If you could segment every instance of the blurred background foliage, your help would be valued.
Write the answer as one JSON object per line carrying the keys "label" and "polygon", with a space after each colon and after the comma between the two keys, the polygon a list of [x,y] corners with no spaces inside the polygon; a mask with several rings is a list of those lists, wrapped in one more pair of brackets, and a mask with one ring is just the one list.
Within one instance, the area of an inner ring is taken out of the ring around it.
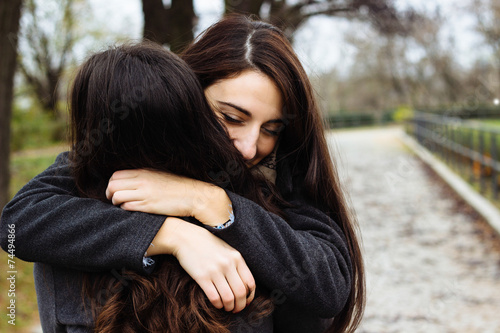
{"label": "blurred background foliage", "polygon": [[[328,126],[333,127],[379,124],[403,120],[394,116],[399,108],[448,111],[458,109],[476,110],[492,104],[500,89],[500,6],[495,0],[467,0],[453,13],[442,12],[439,6],[420,11],[410,6],[402,7],[396,1],[384,0],[328,1],[224,1],[224,12],[244,11],[280,26],[293,42],[295,33],[305,26],[310,18],[316,16],[331,16],[333,20],[349,21],[350,28],[339,31],[343,41],[350,49],[348,66],[342,63],[324,72],[311,74]],[[18,66],[11,130],[11,147],[13,151],[34,147],[38,142],[42,147],[65,139],[66,131],[66,92],[75,68],[84,54],[88,54],[104,41],[127,40],[127,35],[106,35],[92,19],[95,9],[88,0],[25,0],[20,28]],[[144,22],[144,36],[179,51],[194,37],[198,16],[191,1],[163,1],[143,0],[143,15]],[[467,67],[456,56],[458,36],[449,35],[449,22],[467,14],[475,19],[475,29],[478,38],[473,46],[480,51],[469,55]]]}

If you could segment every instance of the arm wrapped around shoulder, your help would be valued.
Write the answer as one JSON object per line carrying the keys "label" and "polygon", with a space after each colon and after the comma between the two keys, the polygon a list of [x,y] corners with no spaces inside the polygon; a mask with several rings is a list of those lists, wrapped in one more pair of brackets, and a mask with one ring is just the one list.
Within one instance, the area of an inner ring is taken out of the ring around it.
{"label": "arm wrapped around shoulder", "polygon": [[16,256],[23,260],[64,266],[87,271],[94,271],[127,268],[146,273],[150,270],[143,267],[143,255],[166,217],[137,212],[129,212],[98,200],[78,197],[78,193],[68,162],[68,153],[62,153],[57,158],[54,164],[26,184],[6,206],[3,211],[0,223],[0,242],[3,249],[7,249],[8,225],[15,225],[15,236]]}

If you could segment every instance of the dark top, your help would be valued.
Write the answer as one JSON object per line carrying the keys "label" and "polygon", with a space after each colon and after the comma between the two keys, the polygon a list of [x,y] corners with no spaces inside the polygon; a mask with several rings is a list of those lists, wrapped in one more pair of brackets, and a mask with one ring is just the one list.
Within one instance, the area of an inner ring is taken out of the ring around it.
{"label": "dark top", "polygon": [[[0,240],[2,248],[6,251],[8,243],[8,225],[15,224],[15,236],[16,256],[27,261],[39,262],[35,268],[38,302],[44,328],[47,332],[58,331],[54,328],[89,324],[70,310],[69,302],[75,307],[81,304],[79,289],[77,299],[72,291],[61,288],[72,284],[62,280],[76,278],[76,270],[91,271],[104,271],[130,269],[147,274],[149,269],[143,267],[143,255],[165,219],[161,216],[137,212],[130,212],[97,200],[79,197],[67,162],[67,152],[57,157],[55,163],[23,187],[3,210],[0,225]],[[321,332],[328,321],[320,318],[332,318],[343,308],[348,297],[352,281],[352,272],[348,249],[341,229],[323,212],[302,200],[293,197],[287,198],[293,207],[285,209],[287,220],[266,211],[254,202],[228,191],[233,207],[236,222],[222,230],[208,229],[241,253],[259,285],[267,289],[278,307],[273,315],[274,332]],[[291,180],[278,182],[278,187],[291,187]]]}

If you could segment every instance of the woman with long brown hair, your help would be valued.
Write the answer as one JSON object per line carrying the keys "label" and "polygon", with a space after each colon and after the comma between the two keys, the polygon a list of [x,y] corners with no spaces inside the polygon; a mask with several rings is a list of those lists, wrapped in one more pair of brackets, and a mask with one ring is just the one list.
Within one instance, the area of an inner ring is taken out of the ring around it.
{"label": "woman with long brown hair", "polygon": [[[268,291],[276,307],[273,318],[275,332],[335,332],[354,331],[360,321],[364,304],[364,283],[363,266],[355,221],[349,211],[335,170],[330,160],[319,110],[314,100],[310,82],[289,43],[277,28],[261,22],[255,22],[240,16],[233,16],[222,20],[203,33],[199,39],[181,55],[198,77],[209,101],[224,124],[233,143],[253,172],[266,175],[268,192],[278,210],[273,213],[228,190],[220,197],[213,197],[203,184],[190,185],[189,178],[141,170],[115,173],[108,184],[107,197],[124,209],[176,216],[192,215],[210,231],[240,252],[259,286]],[[20,206],[40,201],[40,192],[59,195],[46,197],[51,203],[78,215],[90,208],[99,213],[77,217],[99,231],[99,236],[117,244],[116,238],[102,235],[107,230],[117,237],[123,249],[123,242],[130,242],[120,254],[100,238],[86,235],[84,249],[92,255],[80,261],[80,269],[129,267],[140,271],[137,254],[147,249],[148,255],[171,252],[171,243],[182,235],[187,222],[181,221],[174,227],[165,220],[138,213],[121,212],[68,196],[72,190],[61,184],[48,184],[40,177],[4,210],[3,224],[29,219],[31,228],[20,226],[22,236],[27,236],[45,222],[61,225],[61,218],[52,212],[32,220],[42,209],[42,204],[33,205],[29,213],[20,211]],[[215,306],[229,310],[241,310],[241,283],[234,282],[234,270],[219,269],[229,278],[222,284],[220,277],[196,271],[194,262],[211,261],[215,254],[198,261],[178,248],[174,251],[184,268],[197,282]],[[18,252],[28,260],[51,261],[74,268],[75,250],[66,256],[54,250],[44,256],[25,249]],[[241,170],[230,163],[215,174],[225,176],[237,173]],[[95,219],[117,221],[113,228],[94,223]],[[92,252],[90,244],[110,251],[109,256]],[[135,226],[138,217],[149,220],[140,229]],[[205,193],[200,200],[192,200],[195,193]],[[132,240],[131,232],[135,232],[141,240]],[[71,206],[69,202],[80,202],[80,208]],[[117,262],[110,262],[109,257],[117,257]],[[53,239],[45,234],[45,240]]]}
{"label": "woman with long brown hair", "polygon": [[[79,69],[72,87],[70,105],[72,148],[67,157],[79,196],[107,202],[106,189],[111,175],[118,170],[140,168],[170,173],[211,185],[216,193],[217,180],[209,175],[231,163],[241,171],[229,176],[224,185],[229,189],[255,201],[268,209],[275,209],[265,198],[263,193],[205,99],[200,85],[195,75],[181,59],[156,44],[140,44],[115,47],[92,55]],[[88,273],[40,263],[35,264],[39,309],[42,314],[42,325],[45,331],[63,330],[70,331],[77,329],[100,332],[228,332],[233,323],[233,316],[212,306],[201,289],[172,256],[161,256],[154,272],[147,277],[124,269],[120,274],[128,280],[126,288],[110,273]],[[247,310],[252,311],[252,323],[257,323],[255,332],[270,331],[272,304],[269,299],[258,297]],[[61,293],[66,300],[66,311],[71,311],[72,325],[57,324],[58,317],[49,311],[60,304],[49,295]],[[135,94],[141,99],[126,111],[117,107],[122,100]],[[253,279],[247,267],[243,265],[237,268],[247,285],[253,285]],[[175,217],[169,217],[170,221],[183,221]],[[83,298],[74,297],[81,290]],[[243,314],[237,318],[251,320]],[[81,311],[76,310],[81,304],[85,305]],[[47,281],[60,281],[51,285]]]}
{"label": "woman with long brown hair", "polygon": [[[105,192],[109,179],[114,172],[123,169],[144,168],[191,178],[191,182],[197,180],[213,185],[217,180],[210,176],[210,172],[221,169],[231,163],[241,171],[228,177],[226,186],[237,193],[242,194],[269,209],[275,209],[266,200],[237,151],[231,144],[223,128],[217,120],[205,99],[198,80],[186,64],[176,56],[153,44],[140,44],[113,48],[93,55],[81,66],[73,84],[70,109],[71,117],[72,149],[69,154],[71,169],[76,185],[81,196],[106,201]],[[127,288],[118,289],[120,282],[111,274],[85,274],[83,280],[84,299],[89,301],[97,332],[228,332],[232,321],[228,314],[211,306],[203,292],[172,256],[162,256],[156,270],[150,275],[145,277],[130,271],[122,272],[130,279]],[[253,320],[268,316],[272,308],[270,301],[262,298],[252,301]],[[124,114],[114,102],[135,94],[141,99]],[[248,279],[247,284],[253,284],[251,274],[246,266],[240,266],[241,276]],[[266,330],[259,322],[259,331]],[[100,294],[101,290],[107,290],[108,294]],[[170,220],[181,220],[170,216]],[[38,304],[44,304],[43,297]]]}

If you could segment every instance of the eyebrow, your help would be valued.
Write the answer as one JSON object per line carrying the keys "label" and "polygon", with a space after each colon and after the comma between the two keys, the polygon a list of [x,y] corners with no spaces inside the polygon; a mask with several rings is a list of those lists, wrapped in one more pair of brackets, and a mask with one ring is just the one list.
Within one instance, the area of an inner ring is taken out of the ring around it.
{"label": "eyebrow", "polygon": [[[247,110],[230,102],[218,101],[218,103],[231,107],[239,111],[249,117],[251,117],[252,116],[250,112]],[[285,122],[281,119],[273,119],[266,122],[267,123],[283,123]]]}

